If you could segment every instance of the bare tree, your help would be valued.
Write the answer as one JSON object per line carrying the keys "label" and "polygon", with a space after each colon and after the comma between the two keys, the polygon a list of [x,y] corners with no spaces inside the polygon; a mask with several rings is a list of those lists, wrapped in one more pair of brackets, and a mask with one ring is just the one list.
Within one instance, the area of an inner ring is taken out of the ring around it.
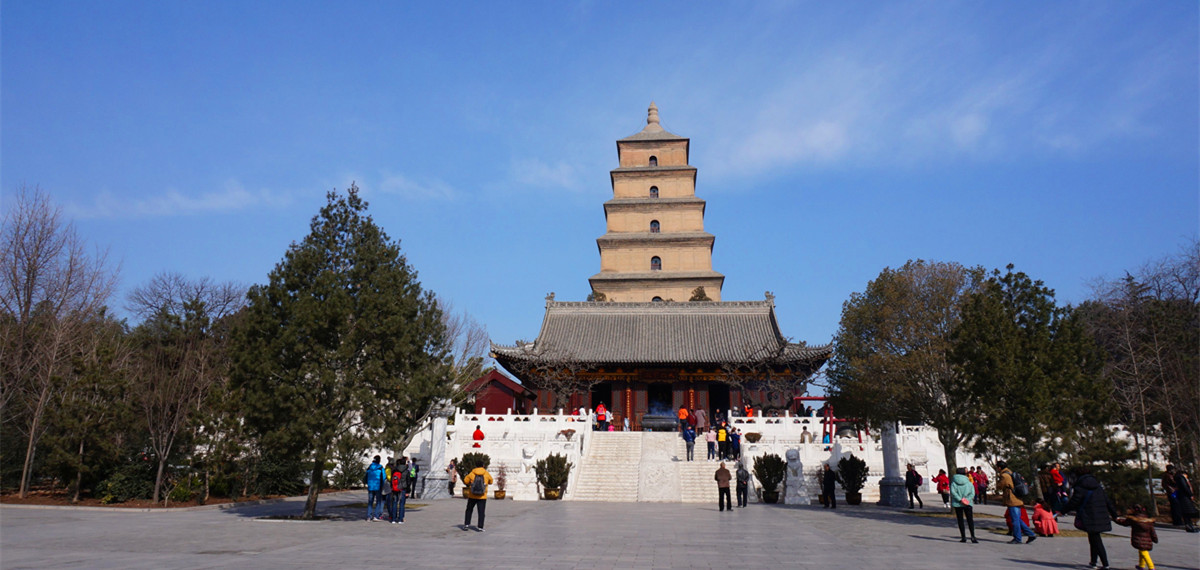
{"label": "bare tree", "polygon": [[[484,369],[483,365],[490,343],[486,328],[465,311],[456,311],[452,303],[443,297],[437,296],[436,302],[450,347],[452,360],[447,373],[448,381],[452,388],[451,403],[456,406],[467,400],[472,394],[466,389],[469,383],[482,375]],[[398,451],[405,449],[428,419],[433,408],[440,404],[436,403],[419,418],[409,424],[399,443]]]}
{"label": "bare tree", "polygon": [[216,334],[215,324],[243,308],[245,301],[245,288],[229,283],[216,284],[207,278],[192,281],[176,273],[163,273],[130,293],[128,309],[145,319],[134,334],[138,352],[134,367],[135,396],[158,462],[153,498],[157,502],[162,490],[167,465],[178,436],[190,427],[211,389],[226,382],[229,367],[223,344],[223,335]]}
{"label": "bare tree", "polygon": [[524,385],[534,389],[544,390],[553,394],[555,410],[567,408],[571,394],[579,392],[586,393],[596,384],[600,382],[602,378],[587,373],[597,366],[593,363],[583,362],[569,350],[543,342],[535,348],[534,344],[518,340],[516,344],[523,354],[520,358],[513,359],[505,365],[514,368],[510,371],[520,378]]}
{"label": "bare tree", "polygon": [[[106,266],[106,252],[98,251],[89,256],[83,241],[43,191],[21,187],[6,211],[0,233],[0,308],[3,312],[0,336],[0,379],[0,418],[14,419],[17,428],[26,438],[26,448],[19,493],[22,498],[29,492],[37,444],[47,428],[44,420],[65,378],[70,375],[71,357],[82,338],[87,321],[102,310],[113,289],[116,277]],[[19,409],[15,413],[11,408],[14,402]]]}

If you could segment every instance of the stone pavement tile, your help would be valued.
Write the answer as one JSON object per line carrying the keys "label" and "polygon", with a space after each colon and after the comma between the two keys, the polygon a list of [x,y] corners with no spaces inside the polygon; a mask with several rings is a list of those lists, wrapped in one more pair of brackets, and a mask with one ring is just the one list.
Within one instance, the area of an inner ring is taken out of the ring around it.
{"label": "stone pavement tile", "polygon": [[[924,516],[875,506],[824,508],[759,505],[720,514],[713,505],[489,501],[486,534],[458,530],[466,503],[460,499],[435,500],[422,509],[410,511],[403,526],[361,521],[361,509],[344,507],[365,500],[362,492],[323,497],[319,513],[353,520],[321,522],[262,522],[261,516],[299,513],[301,500],[221,511],[131,513],[87,510],[22,510],[0,507],[0,568],[37,567],[74,568],[326,568],[367,561],[403,561],[403,568],[489,567],[502,568],[727,568],[731,566],[754,568],[1076,568],[1087,559],[1087,544],[1084,538],[1042,539],[1031,545],[1007,545],[1008,536],[989,531],[1003,527],[1003,519],[979,517],[977,524],[981,545],[960,544],[954,518]],[[1200,567],[1200,536],[1165,530],[1154,552],[1157,567],[1171,569]],[[1114,565],[1135,560],[1127,538],[1111,537],[1105,541]]]}

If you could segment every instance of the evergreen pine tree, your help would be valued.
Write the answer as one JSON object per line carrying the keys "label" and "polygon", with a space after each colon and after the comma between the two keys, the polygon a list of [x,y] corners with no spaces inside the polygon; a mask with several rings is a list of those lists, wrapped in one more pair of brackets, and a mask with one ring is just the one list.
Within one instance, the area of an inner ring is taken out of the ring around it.
{"label": "evergreen pine tree", "polygon": [[235,332],[233,382],[244,392],[247,424],[260,436],[260,444],[271,453],[310,458],[313,462],[308,497],[302,517],[312,519],[328,461],[342,437],[366,437],[380,446],[397,441],[435,401],[450,393],[448,339],[433,293],[424,291],[398,246],[372,220],[354,185],[345,196],[330,192],[327,203],[312,221],[310,234],[300,243],[294,243],[269,276],[269,284],[251,287],[248,307]]}

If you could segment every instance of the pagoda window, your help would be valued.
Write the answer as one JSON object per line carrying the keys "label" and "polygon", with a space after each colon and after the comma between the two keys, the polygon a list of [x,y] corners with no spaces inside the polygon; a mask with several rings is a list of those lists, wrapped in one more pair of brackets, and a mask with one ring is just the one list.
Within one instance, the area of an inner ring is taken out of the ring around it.
{"label": "pagoda window", "polygon": [[650,198],[655,198],[655,199],[659,197],[659,190],[656,186],[652,186],[649,191]]}
{"label": "pagoda window", "polygon": [[658,296],[654,296],[656,297],[653,297],[652,302],[661,302],[664,300],[660,297]]}
{"label": "pagoda window", "polygon": [[658,165],[658,161],[656,156],[650,156],[649,159],[649,166],[656,166]]}
{"label": "pagoda window", "polygon": [[660,233],[660,223],[656,220],[652,220],[650,223],[650,233]]}
{"label": "pagoda window", "polygon": [[662,265],[661,260],[658,256],[651,257],[651,271],[658,271],[662,269]]}

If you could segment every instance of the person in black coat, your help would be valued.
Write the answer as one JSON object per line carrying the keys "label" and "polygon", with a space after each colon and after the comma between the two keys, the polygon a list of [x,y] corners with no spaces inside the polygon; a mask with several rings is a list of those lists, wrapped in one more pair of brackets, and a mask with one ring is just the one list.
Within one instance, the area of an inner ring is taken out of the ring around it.
{"label": "person in black coat", "polygon": [[1187,473],[1182,470],[1176,470],[1174,473],[1174,494],[1180,516],[1187,532],[1192,533],[1199,532],[1193,522],[1199,513],[1194,501],[1194,490]]}
{"label": "person in black coat", "polygon": [[1101,538],[1101,533],[1111,531],[1112,527],[1111,521],[1116,519],[1118,515],[1099,480],[1093,475],[1088,467],[1076,467],[1077,478],[1070,499],[1060,512],[1064,513],[1075,511],[1075,527],[1087,533],[1090,550],[1090,563],[1094,568],[1098,559],[1102,568],[1108,568],[1107,554]]}
{"label": "person in black coat", "polygon": [[822,492],[826,499],[826,508],[831,508],[836,509],[835,485],[837,481],[837,473],[831,470],[830,466],[827,462],[823,467],[822,488]]}

